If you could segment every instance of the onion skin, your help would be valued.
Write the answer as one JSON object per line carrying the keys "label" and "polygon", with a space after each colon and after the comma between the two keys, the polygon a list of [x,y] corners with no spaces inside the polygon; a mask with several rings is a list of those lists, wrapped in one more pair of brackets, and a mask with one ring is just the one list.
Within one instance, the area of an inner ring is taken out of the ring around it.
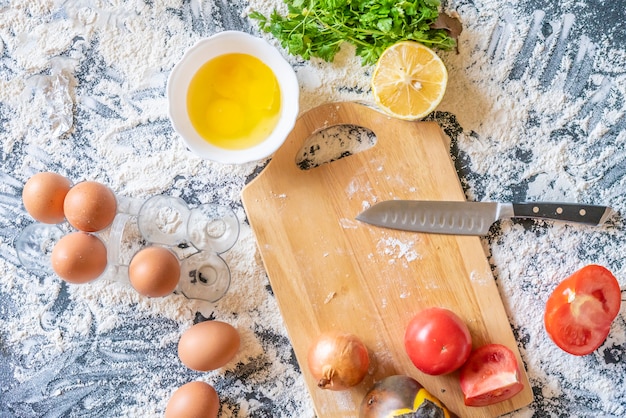
{"label": "onion skin", "polygon": [[418,382],[409,376],[403,375],[396,375],[387,377],[375,383],[373,387],[368,391],[361,403],[359,413],[359,418],[385,418],[407,416],[418,418],[430,418],[435,417],[458,418],[455,414],[449,411],[438,399],[433,396]]}
{"label": "onion skin", "polygon": [[352,334],[343,332],[333,331],[321,334],[314,342],[309,350],[307,359],[309,371],[317,381],[317,386],[321,389],[337,391],[345,390],[358,384],[363,380],[368,371],[370,361],[367,348],[359,338]]}

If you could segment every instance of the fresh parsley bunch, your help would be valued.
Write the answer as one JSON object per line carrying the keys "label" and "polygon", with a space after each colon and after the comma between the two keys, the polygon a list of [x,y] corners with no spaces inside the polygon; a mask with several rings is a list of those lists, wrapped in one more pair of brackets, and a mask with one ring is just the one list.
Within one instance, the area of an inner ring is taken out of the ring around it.
{"label": "fresh parsley bunch", "polygon": [[269,18],[254,10],[250,15],[251,18],[258,21],[261,30],[273,34],[290,54],[298,55],[307,60],[314,56],[331,62],[344,41],[356,46],[356,54],[361,57],[363,65],[375,63],[382,52],[391,45],[402,40],[414,40],[432,48],[451,49],[456,45],[455,39],[444,29],[432,27],[439,15],[440,0],[284,0],[288,7],[287,15],[283,16],[274,9]]}

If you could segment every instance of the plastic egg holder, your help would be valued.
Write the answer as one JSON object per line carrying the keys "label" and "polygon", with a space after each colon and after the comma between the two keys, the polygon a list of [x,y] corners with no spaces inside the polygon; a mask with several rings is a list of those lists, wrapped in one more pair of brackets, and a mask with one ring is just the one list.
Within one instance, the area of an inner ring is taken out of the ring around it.
{"label": "plastic egg holder", "polygon": [[[240,227],[239,220],[230,208],[210,203],[191,208],[180,198],[162,195],[156,195],[143,202],[137,199],[118,197],[118,207],[116,216],[110,227],[95,234],[106,244],[108,265],[106,270],[100,277],[108,277],[115,280],[128,282],[128,266],[133,255],[142,248],[153,245],[159,245],[170,249],[181,261],[181,276],[175,292],[179,292],[187,298],[215,302],[222,298],[230,286],[231,274],[227,264],[220,255],[230,249],[238,239]],[[36,222],[25,228],[15,242],[16,251],[22,265],[32,270],[51,272],[50,255],[54,246],[71,229],[68,224],[51,225]]]}
{"label": "plastic egg holder", "polygon": [[33,271],[51,271],[50,260],[50,255],[54,246],[68,231],[64,231],[59,225],[47,224],[36,222],[27,226],[16,239],[14,243],[18,258],[23,266]]}

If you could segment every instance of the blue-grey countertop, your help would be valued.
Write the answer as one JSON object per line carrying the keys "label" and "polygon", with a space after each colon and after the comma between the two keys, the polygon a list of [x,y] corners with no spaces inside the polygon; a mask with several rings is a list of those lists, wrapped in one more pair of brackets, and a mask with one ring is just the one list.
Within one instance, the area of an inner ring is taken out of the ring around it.
{"label": "blue-grey countertop", "polygon": [[[264,271],[255,255],[255,244],[238,195],[243,186],[263,167],[263,163],[229,167],[200,160],[186,151],[168,121],[165,94],[167,76],[184,51],[197,40],[223,30],[240,30],[259,35],[255,25],[245,16],[248,5],[267,12],[280,1],[208,0],[144,0],[95,2],[90,0],[0,0],[0,417],[144,417],[161,415],[171,391],[190,380],[203,379],[214,385],[221,397],[223,417],[303,417],[315,415]],[[439,109],[428,118],[439,122],[451,141],[451,153],[469,200],[563,200],[610,205],[620,213],[626,213],[626,29],[626,1],[535,1],[460,0],[443,3],[460,14],[466,26],[460,40],[461,53],[442,53],[450,72],[449,89]],[[19,263],[12,241],[32,221],[21,203],[21,189],[28,176],[43,170],[60,172],[75,182],[88,179],[102,181],[120,195],[143,199],[159,193],[181,197],[190,205],[216,201],[234,209],[242,222],[241,239],[226,256],[234,280],[228,295],[216,304],[188,301],[178,294],[152,301],[141,297],[122,284],[104,280],[82,286],[67,285],[52,274],[29,271]],[[533,387],[535,401],[511,417],[626,417],[626,325],[623,307],[606,342],[593,354],[578,358],[562,352],[549,341],[541,321],[546,297],[560,280],[587,263],[603,264],[615,274],[623,288],[626,284],[626,229],[620,215],[602,229],[519,220],[498,223],[483,241]],[[224,369],[209,373],[194,372],[181,365],[175,347],[183,329],[203,319],[220,319],[236,324],[242,335],[242,353]],[[370,99],[366,79],[372,69],[361,68],[346,53],[332,64],[289,57],[300,79],[302,110],[327,100]]]}

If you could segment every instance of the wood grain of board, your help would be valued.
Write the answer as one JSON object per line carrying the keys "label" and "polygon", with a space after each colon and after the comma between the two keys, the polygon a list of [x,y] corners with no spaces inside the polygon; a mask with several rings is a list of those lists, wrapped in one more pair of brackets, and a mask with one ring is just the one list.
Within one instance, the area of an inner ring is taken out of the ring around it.
{"label": "wood grain of board", "polygon": [[[390,118],[365,105],[350,102],[326,104],[310,110],[300,116],[293,131],[262,172],[242,190],[242,200],[298,361],[319,417],[356,417],[361,400],[374,381],[393,374],[406,374],[414,377],[460,417],[495,417],[525,406],[532,401],[532,393],[517,345],[480,239],[476,237],[413,233],[376,227],[355,221],[356,215],[375,202],[392,199],[466,200],[442,132],[435,122],[409,122]],[[514,350],[521,367],[525,389],[512,399],[489,407],[465,407],[456,373],[436,377],[423,374],[414,367],[404,351],[403,338],[406,325],[415,313],[429,306],[446,307],[456,312],[469,326],[475,347],[487,343],[501,343]],[[355,333],[367,346],[373,362],[363,383],[347,391],[335,392],[318,389],[306,366],[307,350],[321,332],[332,329]],[[376,144],[367,150],[309,170],[301,170],[296,163],[296,156],[307,138],[319,130],[342,124],[358,125],[371,130],[376,136]]]}

